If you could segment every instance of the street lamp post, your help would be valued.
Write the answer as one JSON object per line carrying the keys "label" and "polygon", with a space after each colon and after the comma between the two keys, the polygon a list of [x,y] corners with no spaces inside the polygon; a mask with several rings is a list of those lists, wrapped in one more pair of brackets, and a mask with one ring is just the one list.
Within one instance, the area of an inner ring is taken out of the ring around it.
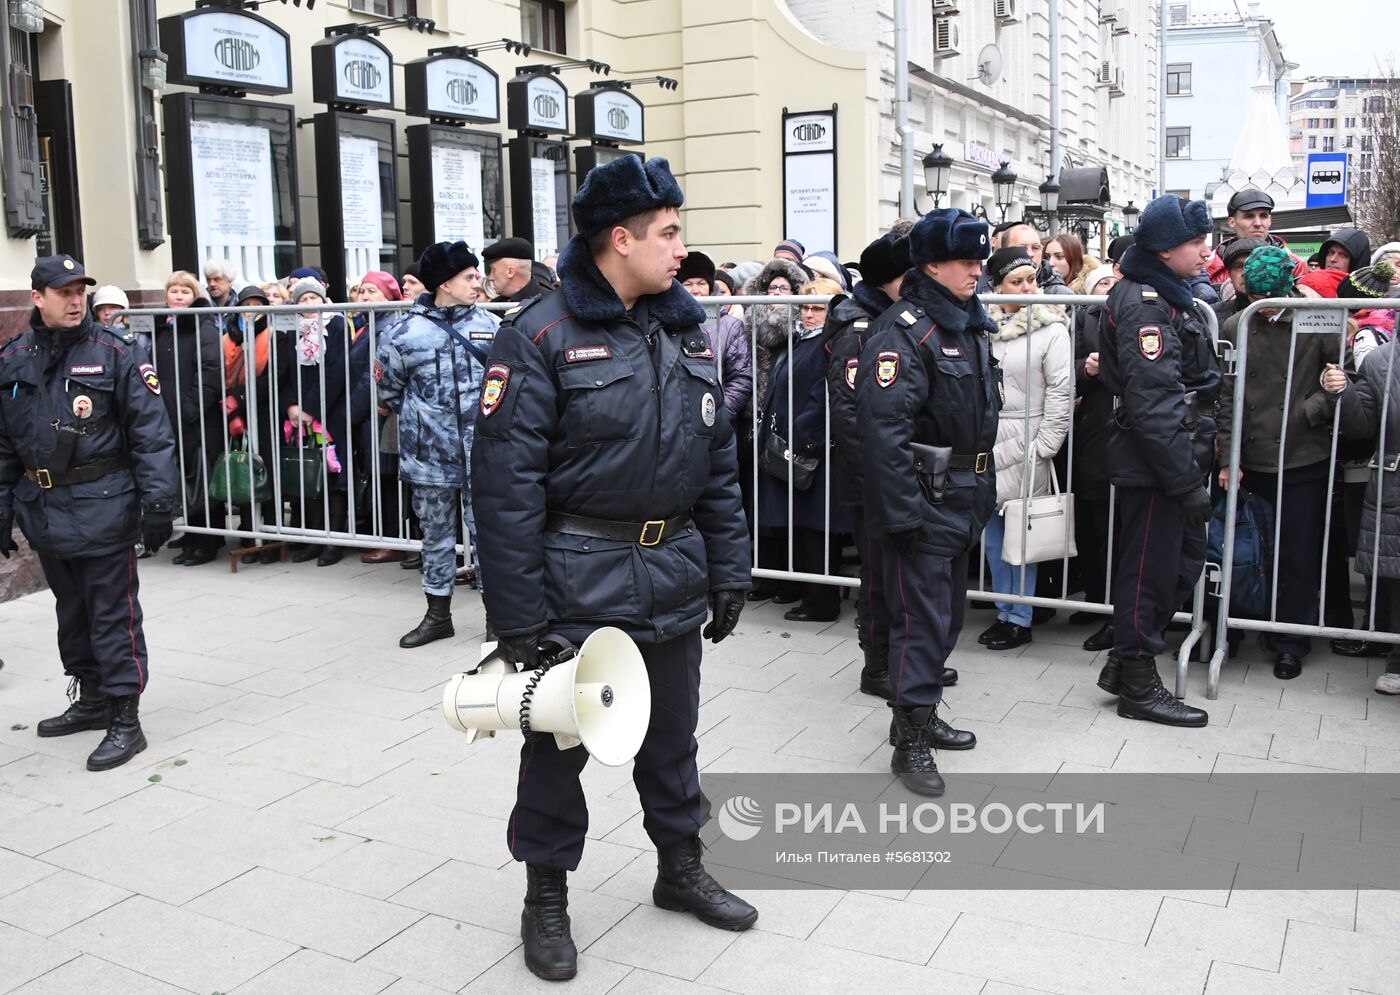
{"label": "street lamp post", "polygon": [[934,198],[934,209],[940,208],[942,197],[948,193],[953,159],[944,152],[941,144],[934,144],[932,151],[923,157],[922,164],[925,172],[926,190]]}
{"label": "street lamp post", "polygon": [[1042,213],[1046,217],[1049,230],[1052,235],[1057,233],[1057,214],[1059,202],[1060,187],[1052,173],[1043,184],[1039,185],[1038,191],[1040,195]]}
{"label": "street lamp post", "polygon": [[1010,170],[1008,161],[1002,160],[999,169],[993,173],[991,178],[994,188],[995,200],[1000,211],[1001,221],[1005,222],[1006,214],[1014,199],[1014,188],[1017,178],[1016,174]]}
{"label": "street lamp post", "polygon": [[1132,232],[1134,231],[1141,212],[1131,199],[1123,209],[1124,224],[1127,232]]}

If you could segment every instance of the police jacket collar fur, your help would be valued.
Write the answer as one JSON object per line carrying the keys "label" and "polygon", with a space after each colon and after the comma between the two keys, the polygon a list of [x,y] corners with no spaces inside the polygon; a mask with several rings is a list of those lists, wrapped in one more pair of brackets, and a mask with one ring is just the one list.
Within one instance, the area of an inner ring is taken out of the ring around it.
{"label": "police jacket collar fur", "polygon": [[[560,257],[558,269],[562,292],[570,312],[577,318],[590,321],[617,321],[625,319],[627,315],[621,300],[594,263],[585,238],[576,236],[569,241]],[[703,309],[679,283],[673,279],[669,288],[661,293],[646,297],[648,314],[666,328],[678,331],[703,323],[706,316]]]}
{"label": "police jacket collar fur", "polygon": [[851,295],[858,304],[872,317],[877,316],[894,304],[888,296],[878,287],[868,282],[860,282],[853,289]]}
{"label": "police jacket collar fur", "polygon": [[1181,310],[1189,311],[1194,308],[1194,300],[1187,282],[1177,277],[1155,256],[1143,251],[1134,244],[1126,251],[1120,263],[1120,269],[1126,277],[1136,282],[1146,284],[1156,291],[1173,306]]}
{"label": "police jacket collar fur", "polygon": [[919,307],[940,328],[951,332],[976,331],[996,332],[997,326],[975,295],[964,302],[959,302],[951,293],[921,270],[916,268],[907,274],[901,286],[901,298]]}

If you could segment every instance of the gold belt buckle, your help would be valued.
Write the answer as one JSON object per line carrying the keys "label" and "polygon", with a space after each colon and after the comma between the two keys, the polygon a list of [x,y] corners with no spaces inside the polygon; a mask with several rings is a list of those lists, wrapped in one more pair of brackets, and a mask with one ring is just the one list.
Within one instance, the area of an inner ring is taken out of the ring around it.
{"label": "gold belt buckle", "polygon": [[[658,545],[664,537],[665,524],[665,520],[649,520],[643,525],[638,542],[642,547],[653,547]],[[648,542],[648,533],[653,527],[656,528],[655,537]]]}
{"label": "gold belt buckle", "polygon": [[979,475],[984,474],[988,467],[988,460],[991,453],[985,452],[978,452],[975,458],[975,467],[974,472]]}
{"label": "gold belt buckle", "polygon": [[50,471],[47,469],[42,468],[34,470],[35,480],[36,484],[43,490],[52,489],[54,485]]}

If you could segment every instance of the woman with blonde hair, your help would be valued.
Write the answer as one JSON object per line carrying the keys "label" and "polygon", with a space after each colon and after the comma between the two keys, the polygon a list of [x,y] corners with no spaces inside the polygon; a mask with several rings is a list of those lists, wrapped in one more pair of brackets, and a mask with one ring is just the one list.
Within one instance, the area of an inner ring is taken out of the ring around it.
{"label": "woman with blonde hair", "polygon": [[[835,537],[851,529],[845,509],[834,503],[830,508],[830,537],[826,533],[828,510],[823,476],[827,457],[825,354],[821,340],[827,309],[825,302],[799,305],[800,324],[789,345],[775,349],[772,368],[761,410],[758,450],[762,455],[774,433],[782,438],[794,457],[816,457],[819,465],[813,481],[802,489],[792,488],[791,518],[789,514],[789,481],[768,473],[760,473],[758,493],[758,526],[765,531],[761,551],[766,547],[763,566],[815,574],[835,572],[841,546]],[[790,621],[830,622],[838,618],[840,607],[839,589],[831,585],[802,583],[793,592],[801,602],[783,616]],[[798,294],[828,299],[841,293],[841,286],[829,278],[819,277],[800,286]],[[787,561],[787,529],[792,529],[792,566]]]}

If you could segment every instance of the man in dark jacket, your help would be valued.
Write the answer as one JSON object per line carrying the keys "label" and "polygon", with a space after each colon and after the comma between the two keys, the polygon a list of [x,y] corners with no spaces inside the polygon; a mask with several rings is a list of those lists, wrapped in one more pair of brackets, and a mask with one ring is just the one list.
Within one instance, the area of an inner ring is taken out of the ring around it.
{"label": "man in dark jacket", "polygon": [[[627,156],[591,171],[571,205],[578,232],[559,258],[562,288],[508,314],[493,344],[482,392],[472,462],[487,612],[507,661],[530,670],[539,664],[539,640],[548,633],[579,643],[600,626],[618,626],[639,644],[651,682],[651,722],[633,766],[646,831],[659,850],[659,872],[652,896],[659,907],[695,913],[705,923],[734,931],[750,927],[758,912],[717,884],[702,866],[699,833],[709,814],[696,765],[701,641],[707,603],[714,617],[702,635],[719,642],[733,631],[751,581],[747,537],[739,496],[733,428],[723,414],[713,346],[700,328],[705,312],[674,279],[686,254],[679,236],[682,195],[665,159]],[[578,776],[588,757],[583,749],[560,750],[552,736],[530,735],[522,747],[517,800],[507,835],[512,855],[527,864],[528,887],[522,924],[526,965],[540,977],[565,980],[576,973],[577,954],[568,927],[566,877],[581,857],[589,817]]]}
{"label": "man in dark jacket", "polygon": [[1001,370],[992,355],[988,334],[997,328],[976,297],[975,288],[990,248],[987,224],[958,208],[925,214],[908,234],[912,268],[901,284],[901,298],[877,320],[859,359],[856,394],[869,532],[885,544],[883,589],[891,621],[889,657],[892,689],[891,769],[911,791],[937,797],[945,788],[930,749],[969,749],[976,743],[972,733],[955,730],[937,718],[944,667],[961,631],[965,610],[969,551],[977,542],[996,504],[995,469],[991,459],[1001,402]]}
{"label": "man in dark jacket", "polygon": [[[823,332],[833,460],[832,489],[837,502],[849,509],[860,565],[856,609],[859,640],[865,658],[859,685],[861,692],[892,700],[888,666],[890,620],[881,585],[883,571],[882,544],[867,531],[863,506],[863,474],[859,425],[856,412],[856,388],[860,354],[873,321],[893,305],[906,272],[911,268],[908,237],[885,234],[871,243],[862,251],[858,267],[863,280],[855,286],[850,297],[834,297]],[[941,683],[946,687],[957,683],[957,670],[945,666]]]}
{"label": "man in dark jacket", "polygon": [[[1247,187],[1232,195],[1227,204],[1226,223],[1230,233],[1222,239],[1207,264],[1205,273],[1211,286],[1219,287],[1228,281],[1233,282],[1238,293],[1239,282],[1231,274],[1230,261],[1239,250],[1231,248],[1236,241],[1247,238],[1258,239],[1260,244],[1268,244],[1288,250],[1286,242],[1278,236],[1270,233],[1274,200],[1270,195],[1254,187]],[[1290,252],[1295,275],[1300,278],[1308,273],[1308,265],[1304,260]],[[1220,317],[1221,324],[1225,319],[1227,315]]]}
{"label": "man in dark jacket", "polygon": [[141,351],[110,329],[98,325],[86,314],[85,287],[94,283],[75,259],[61,255],[40,258],[31,273],[31,327],[0,349],[0,555],[10,556],[15,518],[38,557],[57,604],[59,650],[66,673],[79,688],[64,714],[38,723],[41,738],[104,728],[107,736],[86,761],[89,771],[117,767],[147,747],[139,722],[138,700],[149,679],[134,547],[139,539],[152,551],[170,539],[177,482],[174,438],[155,371]]}
{"label": "man in dark jacket", "polygon": [[1351,272],[1369,264],[1370,254],[1370,241],[1365,232],[1354,228],[1340,228],[1333,231],[1327,240],[1322,243],[1318,252],[1322,269]]}
{"label": "man in dark jacket", "polygon": [[481,257],[487,268],[487,278],[496,301],[511,302],[523,302],[533,299],[554,288],[540,280],[536,275],[533,262],[534,248],[527,239],[512,237],[499,240],[482,250]]}
{"label": "man in dark jacket", "polygon": [[1192,590],[1205,563],[1206,526],[1212,507],[1206,479],[1214,458],[1215,423],[1211,414],[1221,380],[1211,341],[1197,315],[1187,281],[1199,273],[1209,255],[1210,215],[1205,203],[1166,194],[1148,204],[1120,265],[1125,278],[1109,292],[1099,374],[1118,402],[1109,431],[1108,452],[1111,482],[1117,487],[1119,556],[1113,583],[1115,646],[1099,680],[1100,687],[1119,696],[1118,715],[1180,726],[1205,726],[1208,713],[1180,702],[1162,684],[1154,659],[1164,648],[1163,631]]}
{"label": "man in dark jacket", "polygon": [[1251,252],[1255,249],[1270,244],[1266,239],[1256,236],[1243,236],[1231,240],[1220,247],[1211,262],[1219,259],[1233,292],[1230,296],[1225,296],[1222,289],[1222,299],[1211,306],[1217,318],[1218,326],[1222,327],[1229,318],[1243,310],[1246,304],[1244,296],[1244,265]]}

